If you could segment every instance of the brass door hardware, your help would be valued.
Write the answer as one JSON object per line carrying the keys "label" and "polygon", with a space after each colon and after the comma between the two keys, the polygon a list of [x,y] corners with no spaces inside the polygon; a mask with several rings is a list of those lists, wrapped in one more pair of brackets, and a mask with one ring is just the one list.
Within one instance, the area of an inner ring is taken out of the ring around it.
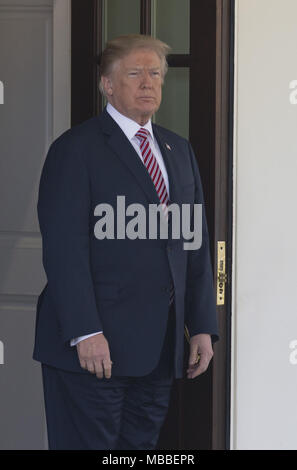
{"label": "brass door hardware", "polygon": [[224,241],[218,241],[217,244],[217,305],[224,305],[225,303],[225,284],[227,283],[226,264],[226,242]]}
{"label": "brass door hardware", "polygon": [[186,325],[184,327],[184,331],[186,338],[188,342],[189,344],[190,342],[190,337],[188,329]]}

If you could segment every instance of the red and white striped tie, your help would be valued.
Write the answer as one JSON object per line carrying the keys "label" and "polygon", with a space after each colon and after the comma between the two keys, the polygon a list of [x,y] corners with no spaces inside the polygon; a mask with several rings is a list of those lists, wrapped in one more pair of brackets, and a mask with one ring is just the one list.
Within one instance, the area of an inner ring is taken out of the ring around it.
{"label": "red and white striped tie", "polygon": [[[147,170],[151,177],[155,187],[163,209],[167,221],[168,219],[168,209],[169,199],[164,179],[156,158],[155,157],[150,146],[149,139],[148,140],[149,131],[144,128],[140,128],[135,135],[139,142],[140,148],[142,155],[144,164]],[[172,287],[170,291],[170,305],[174,298],[174,287]]]}
{"label": "red and white striped tie", "polygon": [[169,203],[169,199],[164,179],[161,171],[157,161],[151,149],[150,144],[148,139],[149,131],[144,128],[140,128],[138,132],[135,135],[139,142],[144,164],[151,177],[154,184],[162,206],[166,218],[168,221],[168,211],[167,207]]}

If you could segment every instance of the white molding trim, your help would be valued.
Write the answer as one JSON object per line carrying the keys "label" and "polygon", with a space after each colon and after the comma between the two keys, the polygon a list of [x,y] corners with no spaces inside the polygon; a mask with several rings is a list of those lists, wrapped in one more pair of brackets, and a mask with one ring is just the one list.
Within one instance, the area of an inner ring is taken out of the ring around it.
{"label": "white molding trim", "polygon": [[26,9],[30,10],[37,9],[35,10],[47,9],[52,10],[53,2],[53,0],[0,0],[0,8],[11,10],[22,10]]}
{"label": "white molding trim", "polygon": [[1,14],[4,13],[8,13],[14,15],[21,13],[22,14],[31,14],[44,15],[44,13],[48,14],[48,13],[52,12],[52,5],[21,5],[23,4],[18,5],[0,4],[0,10]]}
{"label": "white molding trim", "polygon": [[53,0],[53,139],[55,139],[71,126],[71,0]]}
{"label": "white molding trim", "polygon": [[232,303],[231,348],[231,389],[230,412],[230,450],[236,450],[237,446],[237,378],[236,374],[237,370],[236,355],[237,328],[236,293],[236,262],[237,224],[237,158],[238,150],[237,143],[238,103],[238,41],[239,13],[238,15],[239,4],[238,0],[235,0],[235,8],[234,19],[235,23],[234,32],[234,97],[233,110],[234,116],[233,121],[234,123],[233,132],[233,192],[234,196],[233,201],[233,226],[232,271]]}
{"label": "white molding trim", "polygon": [[42,250],[42,241],[41,236],[39,232],[0,232],[0,249],[35,249]]}
{"label": "white molding trim", "polygon": [[27,311],[35,311],[38,299],[39,294],[0,294],[0,311],[20,311],[18,310]]}

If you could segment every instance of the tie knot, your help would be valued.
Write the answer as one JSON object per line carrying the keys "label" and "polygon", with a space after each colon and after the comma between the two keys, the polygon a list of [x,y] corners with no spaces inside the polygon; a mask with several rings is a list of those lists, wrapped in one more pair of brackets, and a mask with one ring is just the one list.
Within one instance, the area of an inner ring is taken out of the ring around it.
{"label": "tie knot", "polygon": [[141,142],[146,139],[149,133],[149,131],[148,130],[144,128],[140,128],[135,135],[136,138]]}

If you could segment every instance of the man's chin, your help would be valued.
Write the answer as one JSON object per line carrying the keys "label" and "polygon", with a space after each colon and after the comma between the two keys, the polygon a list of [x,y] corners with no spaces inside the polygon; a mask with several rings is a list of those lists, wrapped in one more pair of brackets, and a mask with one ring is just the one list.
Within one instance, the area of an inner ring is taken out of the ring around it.
{"label": "man's chin", "polygon": [[141,114],[149,118],[158,110],[158,107],[154,105],[155,106],[151,106],[147,105],[149,106],[142,106],[141,109]]}

